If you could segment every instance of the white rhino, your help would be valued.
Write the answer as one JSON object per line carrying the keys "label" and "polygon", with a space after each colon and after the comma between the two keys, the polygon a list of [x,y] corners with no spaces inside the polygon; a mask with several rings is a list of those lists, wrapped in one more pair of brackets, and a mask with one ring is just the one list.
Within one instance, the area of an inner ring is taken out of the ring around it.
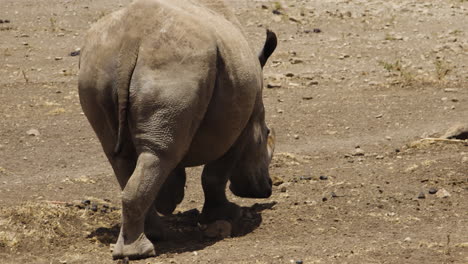
{"label": "white rhino", "polygon": [[149,239],[156,237],[162,233],[157,211],[166,214],[172,213],[176,206],[183,199],[185,180],[185,167],[203,165],[202,182],[205,199],[200,221],[208,223],[218,220],[233,220],[240,215],[240,208],[227,200],[225,192],[227,181],[230,180],[230,190],[236,195],[244,197],[266,198],[271,195],[272,185],[268,170],[274,147],[273,136],[266,124],[262,93],[262,67],[277,45],[276,35],[268,30],[264,48],[257,57],[250,48],[236,18],[222,0],[136,0],[126,7],[105,17],[92,26],[85,39],[80,58],[79,87],[80,101],[84,112],[100,141],[122,189],[122,220],[120,234],[113,251],[113,258],[127,257],[134,259],[155,256],[155,249]]}

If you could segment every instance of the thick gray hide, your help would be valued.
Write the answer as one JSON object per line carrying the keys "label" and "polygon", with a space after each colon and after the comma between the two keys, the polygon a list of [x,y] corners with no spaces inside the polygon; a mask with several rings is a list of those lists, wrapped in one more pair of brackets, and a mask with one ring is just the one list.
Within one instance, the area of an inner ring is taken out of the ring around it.
{"label": "thick gray hide", "polygon": [[113,258],[128,257],[132,259],[155,256],[154,245],[148,240],[163,235],[156,210],[166,214],[172,212],[177,204],[182,201],[185,182],[185,167],[205,164],[202,176],[202,183],[205,199],[201,220],[208,223],[218,220],[235,220],[239,215],[239,207],[226,199],[225,190],[229,179],[232,193],[240,196],[261,198],[271,196],[271,182],[268,171],[273,149],[266,124],[262,95],[262,67],[276,46],[276,37],[271,31],[259,59],[251,50],[234,16],[221,0],[202,0],[198,2],[186,0],[137,0],[124,9],[107,16],[94,25],[87,34],[80,58],[79,89],[80,101],[84,112],[97,135],[122,189],[122,223],[119,237],[113,251]]}

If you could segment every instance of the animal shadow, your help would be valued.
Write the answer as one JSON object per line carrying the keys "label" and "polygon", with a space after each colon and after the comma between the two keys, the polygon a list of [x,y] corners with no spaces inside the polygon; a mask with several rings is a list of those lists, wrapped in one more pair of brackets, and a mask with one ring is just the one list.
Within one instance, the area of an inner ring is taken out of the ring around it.
{"label": "animal shadow", "polygon": [[[197,251],[214,244],[223,238],[208,238],[204,235],[199,223],[200,212],[196,209],[192,209],[187,211],[167,216],[163,216],[162,221],[167,232],[165,241],[154,241],[158,254],[179,253]],[[236,221],[232,223],[232,228],[231,237],[235,237],[244,236],[250,233],[260,226],[262,222],[261,212],[272,208],[277,202],[272,202],[268,203],[256,203],[249,207],[241,207],[242,211],[242,216]],[[116,242],[120,229],[120,224],[117,224],[110,228],[99,227],[86,237],[93,238],[104,244],[109,245]]]}

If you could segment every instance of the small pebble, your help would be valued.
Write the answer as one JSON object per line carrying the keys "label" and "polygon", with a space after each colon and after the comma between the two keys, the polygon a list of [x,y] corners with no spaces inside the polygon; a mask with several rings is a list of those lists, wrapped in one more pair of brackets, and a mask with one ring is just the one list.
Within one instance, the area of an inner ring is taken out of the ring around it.
{"label": "small pebble", "polygon": [[287,190],[286,186],[282,186],[280,190],[282,192],[286,192]]}
{"label": "small pebble", "polygon": [[323,180],[328,180],[328,176],[322,175],[318,177],[320,178],[318,179]]}
{"label": "small pebble", "polygon": [[438,190],[435,188],[430,188],[428,191],[429,194],[436,194]]}
{"label": "small pebble", "polygon": [[97,212],[98,208],[97,205],[93,204],[92,206],[91,204],[90,210],[94,212]]}
{"label": "small pebble", "polygon": [[443,189],[438,190],[436,194],[437,197],[440,198],[447,198],[451,196],[449,192],[446,190],[442,188]]}
{"label": "small pebble", "polygon": [[426,198],[424,192],[420,192],[417,197],[419,199],[425,199]]}
{"label": "small pebble", "polygon": [[303,261],[301,260],[296,260],[295,263],[298,264],[303,264]]}
{"label": "small pebble", "polygon": [[331,192],[331,197],[334,198],[339,197],[335,194],[337,193]]}
{"label": "small pebble", "polygon": [[64,59],[61,57],[55,57],[54,59],[57,61]]}
{"label": "small pebble", "polygon": [[324,202],[328,200],[326,197],[323,197],[322,200]]}
{"label": "small pebble", "polygon": [[81,203],[85,205],[88,205],[92,202],[89,200],[82,200]]}
{"label": "small pebble", "polygon": [[78,50],[79,51],[74,51],[70,53],[70,56],[76,56],[80,55],[80,51]]}

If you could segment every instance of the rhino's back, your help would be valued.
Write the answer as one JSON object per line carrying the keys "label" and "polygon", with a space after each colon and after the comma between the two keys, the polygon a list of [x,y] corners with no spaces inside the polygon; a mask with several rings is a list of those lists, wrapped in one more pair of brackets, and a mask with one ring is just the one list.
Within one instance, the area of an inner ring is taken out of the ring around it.
{"label": "rhino's back", "polygon": [[[201,70],[194,67],[196,61],[211,53],[215,54],[216,77],[212,80],[213,88],[211,99],[184,161],[185,165],[199,165],[218,158],[225,153],[240,135],[251,114],[257,94],[261,92],[261,70],[258,60],[250,48],[235,18],[221,1],[203,0],[196,2],[185,0],[137,0],[124,9],[114,13],[96,23],[87,35],[81,58],[82,69],[86,74],[79,73],[90,82],[105,83],[109,85],[87,85],[104,90],[99,92],[111,100],[116,99],[112,85],[115,79],[119,48],[128,38],[136,38],[140,40],[139,56],[136,71],[142,67],[148,67],[156,70],[160,69],[175,72],[182,67],[192,67],[194,71]],[[194,87],[194,89],[206,89],[206,87]]]}

